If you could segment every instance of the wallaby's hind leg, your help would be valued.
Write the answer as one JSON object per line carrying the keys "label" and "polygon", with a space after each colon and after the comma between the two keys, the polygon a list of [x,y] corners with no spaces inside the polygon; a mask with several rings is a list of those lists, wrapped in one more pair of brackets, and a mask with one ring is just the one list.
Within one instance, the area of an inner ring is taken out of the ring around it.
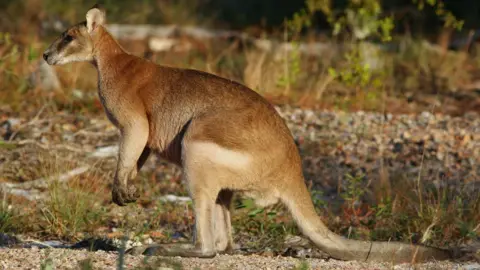
{"label": "wallaby's hind leg", "polygon": [[210,185],[209,177],[212,177],[208,170],[208,166],[198,160],[194,160],[195,162],[189,163],[189,159],[185,160],[184,171],[185,182],[189,188],[190,195],[193,201],[193,205],[195,216],[195,228],[193,244],[171,244],[153,245],[146,248],[143,254],[148,255],[170,256],[193,257],[200,257],[207,258],[216,256],[214,232],[214,217],[215,203],[220,189],[215,185]]}
{"label": "wallaby's hind leg", "polygon": [[[230,207],[233,196],[233,191],[223,190],[219,194],[210,214],[204,215],[205,216],[212,219],[208,221],[202,220],[202,216],[201,212],[196,213],[196,229],[194,241],[195,245],[187,244],[172,244],[154,245],[147,247],[143,253],[145,255],[177,256],[188,257],[213,257],[217,253],[227,253],[233,251],[233,242],[230,215]],[[210,224],[203,227],[213,226],[214,231],[210,232],[206,231],[202,233],[201,224],[205,224],[205,222]],[[214,240],[214,247],[213,251],[209,248],[205,248],[210,245],[213,238]]]}
{"label": "wallaby's hind leg", "polygon": [[232,227],[231,224],[230,208],[233,196],[233,192],[229,190],[222,190],[219,194],[216,201],[215,208],[214,224],[215,240],[215,247],[217,252],[222,253],[230,253],[233,249]]}
{"label": "wallaby's hind leg", "polygon": [[[196,214],[195,221],[196,223],[193,241],[195,245],[182,243],[168,244],[156,244],[134,247],[126,252],[129,254],[136,255],[142,254],[147,255],[176,256],[189,257],[213,257],[217,253],[227,253],[233,251],[233,245],[232,230],[230,216],[230,207],[233,196],[233,192],[228,190],[224,190],[219,193],[213,209],[213,213],[208,215],[208,217],[214,218],[210,220],[211,225],[206,226],[213,226],[214,230],[215,231],[206,233],[211,235],[209,237],[200,232],[200,228],[205,222],[201,217],[202,214],[196,210]],[[208,246],[211,239],[214,239],[214,251],[210,253],[209,249],[203,250],[201,246]]]}
{"label": "wallaby's hind leg", "polygon": [[196,196],[194,200],[195,218],[195,231],[194,244],[186,243],[159,244],[155,244],[147,246],[136,247],[129,251],[128,253],[135,255],[139,254],[161,256],[199,257],[200,258],[210,258],[215,256],[216,252],[214,244],[213,229],[213,219],[212,219],[214,207],[214,200],[203,199]]}

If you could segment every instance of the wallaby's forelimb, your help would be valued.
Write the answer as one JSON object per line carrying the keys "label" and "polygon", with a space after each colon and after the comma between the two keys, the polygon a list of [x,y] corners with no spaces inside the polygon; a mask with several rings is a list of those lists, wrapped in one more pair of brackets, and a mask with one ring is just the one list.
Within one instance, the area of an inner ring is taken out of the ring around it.
{"label": "wallaby's forelimb", "polygon": [[146,146],[143,151],[139,158],[135,167],[133,168],[131,173],[129,177],[129,180],[131,180],[135,179],[138,173],[141,169],[147,160],[151,152],[151,151],[150,147]]}
{"label": "wallaby's forelimb", "polygon": [[114,181],[112,191],[112,200],[119,205],[124,205],[128,203],[136,201],[139,195],[136,189],[133,185],[128,185],[132,172],[137,170],[138,162],[141,158],[144,149],[147,143],[148,135],[148,122],[139,118],[132,125],[124,128],[121,132],[121,140],[119,149],[119,153],[116,172],[114,177]]}

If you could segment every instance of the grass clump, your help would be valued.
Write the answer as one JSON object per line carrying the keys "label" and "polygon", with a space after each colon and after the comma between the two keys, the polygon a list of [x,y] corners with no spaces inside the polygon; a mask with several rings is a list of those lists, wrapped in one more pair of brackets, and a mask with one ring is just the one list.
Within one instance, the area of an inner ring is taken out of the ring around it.
{"label": "grass clump", "polygon": [[7,233],[11,231],[14,227],[14,214],[10,206],[7,204],[6,193],[3,193],[3,199],[1,203],[0,204],[0,233]]}
{"label": "grass clump", "polygon": [[75,236],[77,232],[82,232],[99,222],[103,213],[96,203],[96,196],[80,189],[72,189],[65,187],[61,187],[58,183],[54,183],[50,189],[49,193],[50,197],[45,206],[41,208],[44,220],[47,225],[46,230],[51,234],[58,236],[64,236],[71,237]]}
{"label": "grass clump", "polygon": [[105,217],[106,211],[102,204],[105,199],[105,186],[97,176],[87,173],[87,175],[79,176],[69,180],[67,184],[54,179],[49,182],[47,199],[39,208],[41,215],[43,230],[48,234],[67,239],[73,239],[77,237],[77,233],[91,232],[102,224]]}
{"label": "grass clump", "polygon": [[2,196],[0,203],[0,233],[7,234],[14,234],[27,232],[31,230],[33,222],[32,222],[31,218],[34,211],[31,203],[27,203],[23,200],[11,195],[8,195],[0,189],[0,196]]}
{"label": "grass clump", "polygon": [[302,260],[299,265],[298,264],[295,268],[295,270],[307,270],[311,269],[311,268],[308,262],[304,260]]}

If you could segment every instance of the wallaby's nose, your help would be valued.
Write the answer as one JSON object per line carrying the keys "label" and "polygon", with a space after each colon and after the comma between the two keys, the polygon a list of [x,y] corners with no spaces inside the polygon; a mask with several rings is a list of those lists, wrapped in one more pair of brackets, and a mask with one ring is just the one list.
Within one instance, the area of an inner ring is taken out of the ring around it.
{"label": "wallaby's nose", "polygon": [[44,52],[43,54],[43,58],[46,62],[48,58],[48,53]]}

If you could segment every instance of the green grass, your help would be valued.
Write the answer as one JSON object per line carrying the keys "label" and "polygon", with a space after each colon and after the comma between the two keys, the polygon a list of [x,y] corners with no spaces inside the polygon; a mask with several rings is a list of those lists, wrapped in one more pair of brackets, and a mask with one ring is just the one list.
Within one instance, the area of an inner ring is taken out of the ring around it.
{"label": "green grass", "polygon": [[17,148],[18,146],[16,144],[10,143],[4,141],[0,141],[0,150],[12,150]]}
{"label": "green grass", "polygon": [[287,213],[286,209],[283,205],[279,204],[265,208],[257,207],[251,199],[243,198],[238,198],[233,208],[232,225],[235,232],[234,237],[235,241],[242,244],[246,248],[260,252],[266,248],[276,251],[281,249],[287,235],[295,235],[299,233],[297,227]]}
{"label": "green grass", "polygon": [[13,231],[15,222],[15,217],[12,209],[10,209],[6,194],[2,192],[3,197],[1,202],[0,203],[0,233],[8,233]]}
{"label": "green grass", "polygon": [[51,270],[55,269],[53,262],[54,261],[50,258],[45,259],[41,264],[40,267],[41,270]]}
{"label": "green grass", "polygon": [[405,179],[397,179],[389,192],[377,191],[381,193],[375,195],[378,199],[374,204],[360,203],[356,205],[352,203],[366,197],[364,188],[359,177],[347,178],[350,183],[342,194],[346,199],[340,213],[336,213],[340,218],[341,222],[334,222],[333,228],[336,232],[357,239],[391,241],[400,240],[398,241],[428,244],[441,247],[455,245],[461,242],[466,242],[479,236],[480,232],[476,226],[480,223],[480,195],[474,195],[461,192],[434,187],[433,185],[427,185],[418,190],[412,182]]}
{"label": "green grass", "polygon": [[302,260],[299,265],[298,264],[295,268],[295,270],[309,270],[310,268],[310,266],[308,262],[303,260]]}
{"label": "green grass", "polygon": [[[66,239],[75,239],[78,233],[91,232],[105,222],[106,210],[102,205],[104,196],[106,190],[101,178],[90,173],[86,173],[85,175],[81,175],[69,180],[68,183],[62,183],[57,181],[55,177],[48,180],[47,199],[44,203],[39,205],[38,208],[41,222],[40,223],[43,229],[46,234]],[[57,169],[45,174],[50,176],[55,175],[59,172],[67,171],[67,169]],[[62,167],[67,168],[68,166]]]}

